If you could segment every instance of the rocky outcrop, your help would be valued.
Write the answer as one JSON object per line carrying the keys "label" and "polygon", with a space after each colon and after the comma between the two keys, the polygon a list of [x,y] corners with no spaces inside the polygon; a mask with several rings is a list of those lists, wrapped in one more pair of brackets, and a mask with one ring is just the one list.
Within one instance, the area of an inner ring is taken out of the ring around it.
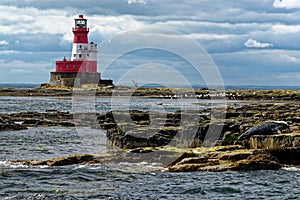
{"label": "rocky outcrop", "polygon": [[[108,146],[111,148],[133,148],[151,146],[162,146],[174,139],[174,135],[183,132],[182,137],[194,133],[194,139],[190,144],[191,147],[197,147],[201,146],[204,139],[207,135],[208,129],[213,130],[222,129],[218,144],[221,145],[232,145],[240,135],[240,134],[263,122],[271,120],[284,120],[291,126],[294,132],[299,131],[299,125],[297,119],[300,119],[299,105],[291,103],[269,104],[258,104],[239,106],[235,107],[229,106],[225,109],[220,109],[220,113],[226,111],[226,119],[218,121],[218,119],[210,120],[210,110],[192,111],[188,111],[185,117],[189,119],[188,123],[182,124],[182,113],[169,113],[166,115],[163,113],[151,113],[151,120],[149,113],[135,110],[130,111],[130,119],[127,112],[109,112],[105,114],[96,114],[96,119],[89,123],[90,113],[83,114],[83,118],[78,118],[82,120],[74,121],[74,113],[62,112],[51,110],[43,113],[33,112],[25,112],[10,114],[0,114],[0,130],[17,130],[32,126],[90,126],[93,128],[100,128],[107,130]],[[260,146],[268,144],[261,137],[257,137],[255,142],[250,142],[253,148],[260,148]],[[296,145],[296,136],[293,140],[293,144]],[[117,116],[118,122],[114,121]],[[279,137],[278,135],[278,141],[282,141]],[[265,140],[270,140],[268,136]],[[289,132],[282,132],[284,134]]]}
{"label": "rocky outcrop", "polygon": [[265,150],[268,152],[273,156],[277,158],[278,159],[280,163],[288,165],[300,165],[300,148],[299,146],[297,147],[287,147],[283,148],[283,147],[271,149]]}
{"label": "rocky outcrop", "polygon": [[75,125],[73,121],[73,116],[71,113],[67,112],[61,112],[54,110],[46,112],[42,113],[34,112],[31,111],[18,113],[8,114],[0,114],[0,131],[11,130],[18,130],[27,129],[27,127],[40,126],[65,126],[70,127]]}
{"label": "rocky outcrop", "polygon": [[[190,149],[188,149],[181,153],[179,157],[173,162],[168,164],[166,171],[169,172],[181,172],[204,171],[209,171],[216,172],[228,170],[250,170],[273,169],[279,169],[285,164],[294,164],[299,162],[289,158],[292,156],[299,156],[300,150],[298,149],[293,149],[285,150],[281,149],[269,151],[263,150],[246,150],[239,146],[229,146],[225,147],[214,147],[210,149],[197,149],[197,151]],[[33,166],[47,165],[50,166],[60,166],[78,164],[107,164],[125,162],[132,162],[136,163],[145,161],[148,162],[163,163],[165,157],[177,151],[183,151],[179,149],[169,148],[164,149],[150,148],[149,147],[144,149],[141,148],[130,151],[125,151],[111,152],[91,155],[87,154],[81,154],[66,156],[64,157],[38,161],[34,160],[16,160],[10,162],[21,163]],[[158,154],[161,156],[152,156],[152,152],[163,150]]]}
{"label": "rocky outcrop", "polygon": [[0,131],[8,131],[19,130],[23,130],[28,128],[24,125],[17,124],[10,122],[6,123],[0,122]]}
{"label": "rocky outcrop", "polygon": [[96,160],[94,155],[84,154],[77,154],[73,155],[63,157],[45,160],[15,160],[10,162],[17,163],[22,163],[34,166],[40,166],[44,165],[51,166],[63,166],[77,164],[82,164],[90,162],[94,162],[98,160]]}
{"label": "rocky outcrop", "polygon": [[250,147],[250,148],[255,149],[272,149],[283,148],[296,147],[300,147],[300,135],[299,133],[295,133],[293,134],[287,134],[267,135],[260,135],[251,137],[249,141]]}
{"label": "rocky outcrop", "polygon": [[[211,121],[211,109],[196,111],[185,111],[183,116],[182,112],[166,113],[153,112],[151,113],[134,110],[124,112],[120,111],[108,112],[104,114],[96,114],[96,120],[88,123],[89,113],[82,113],[84,120],[80,121],[73,120],[73,114],[67,112],[49,111],[44,113],[30,112],[0,115],[0,130],[5,130],[11,126],[14,129],[32,126],[69,126],[82,125],[93,126],[107,130],[107,147],[119,150],[103,155],[76,155],[43,161],[22,161],[31,165],[43,165],[56,166],[83,163],[98,163],[123,162],[131,161],[136,162],[146,161],[157,162],[165,161],[168,165],[168,171],[176,172],[185,171],[209,171],[242,170],[277,169],[286,164],[300,164],[300,112],[300,105],[291,102],[269,103],[258,102],[242,103],[214,110],[216,114]],[[285,121],[290,126],[292,130],[283,130],[282,134],[268,135],[253,135],[245,141],[235,143],[241,145],[233,145],[240,135],[253,127],[270,120]],[[209,131],[221,130],[217,143],[218,147],[207,149],[201,149],[204,145],[204,141]],[[173,148],[177,143],[186,147],[191,147],[187,150],[168,149],[168,145],[172,140]],[[175,160],[169,159],[175,151],[181,152]],[[161,150],[158,155],[153,157],[151,153]],[[226,111],[225,120],[220,116]],[[194,133],[191,140],[190,133]],[[182,125],[184,116],[186,120]]]}
{"label": "rocky outcrop", "polygon": [[[139,147],[156,146],[163,146],[167,144],[172,140],[173,141],[175,135],[182,132],[186,135],[194,132],[194,139],[189,143],[190,147],[199,147],[203,145],[203,141],[209,137],[208,132],[210,129],[210,133],[220,131],[218,145],[232,145],[242,133],[248,130],[254,130],[252,127],[262,124],[262,125],[271,120],[275,121],[285,121],[292,129],[282,129],[282,135],[268,136],[264,137],[251,135],[249,140],[244,143],[245,147],[249,148],[266,148],[272,146],[270,142],[275,145],[281,143],[287,144],[287,146],[298,146],[297,136],[290,136],[292,132],[296,133],[300,128],[298,123],[295,123],[295,119],[300,118],[300,113],[298,113],[299,105],[290,103],[283,104],[260,104],[246,105],[235,108],[230,106],[225,109],[227,118],[210,120],[210,114],[206,115],[200,113],[210,113],[209,109],[199,112],[190,112],[191,124],[182,125],[180,113],[173,114],[168,115],[166,122],[159,122],[160,118],[158,113],[156,118],[152,116],[152,121],[156,121],[159,125],[163,124],[163,126],[153,127],[147,127],[150,123],[149,114],[146,112],[136,111],[132,111],[132,118],[135,124],[132,127],[127,124],[119,126],[120,122],[116,123],[113,119],[115,117],[111,114],[107,115],[106,119],[112,119],[108,121],[102,118],[102,127],[108,129],[107,137],[108,141],[108,147],[120,149],[130,149]],[[272,128],[272,131],[263,133],[267,135],[276,133]],[[119,112],[117,117],[122,119],[122,112]],[[220,112],[225,111],[220,109]]]}
{"label": "rocky outcrop", "polygon": [[3,131],[20,130],[26,129],[28,128],[24,125],[20,124],[20,122],[12,120],[10,116],[9,115],[1,114],[0,115],[0,132],[1,130]]}
{"label": "rocky outcrop", "polygon": [[[202,171],[213,171],[213,172],[229,170],[250,170],[273,169],[278,169],[282,167],[282,165],[277,158],[269,153],[262,150],[251,150],[241,149],[236,146],[231,146],[233,149],[238,148],[234,150],[227,150],[223,151],[222,147],[218,147],[201,156],[193,157],[184,158],[176,163],[169,166],[167,171],[171,172]],[[220,148],[220,150],[217,149]]]}

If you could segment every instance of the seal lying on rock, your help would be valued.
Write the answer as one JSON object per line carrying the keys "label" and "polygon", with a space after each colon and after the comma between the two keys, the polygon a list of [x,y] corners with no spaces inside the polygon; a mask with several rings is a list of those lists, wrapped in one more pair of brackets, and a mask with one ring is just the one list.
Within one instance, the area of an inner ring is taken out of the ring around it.
{"label": "seal lying on rock", "polygon": [[256,135],[269,135],[281,133],[281,130],[289,129],[290,128],[288,124],[286,122],[282,121],[267,121],[255,127],[253,127],[248,130],[240,135],[237,140],[240,141],[246,140],[250,138],[251,136]]}

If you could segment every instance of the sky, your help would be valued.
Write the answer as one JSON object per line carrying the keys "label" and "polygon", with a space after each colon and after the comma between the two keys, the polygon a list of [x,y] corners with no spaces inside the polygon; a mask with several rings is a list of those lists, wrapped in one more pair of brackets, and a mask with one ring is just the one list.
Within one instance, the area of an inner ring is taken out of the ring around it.
{"label": "sky", "polygon": [[[106,61],[102,51],[109,51],[105,45],[113,41],[115,49],[119,46],[130,46],[136,32],[145,32],[149,29],[157,29],[174,31],[184,37],[194,41],[205,50],[219,72],[223,82],[227,85],[233,85],[300,86],[300,0],[294,0],[194,0],[87,0],[83,1],[59,0],[47,0],[43,1],[35,0],[0,0],[0,83],[44,83],[49,81],[50,74],[55,68],[55,61],[60,60],[65,56],[70,57],[72,46],[72,29],[75,17],[79,14],[83,14],[88,19],[89,33],[89,40],[99,44],[99,64]],[[186,56],[198,52],[186,50],[185,56],[176,55],[176,50],[171,52],[150,48],[126,53],[113,62],[108,70],[100,67],[103,77],[113,79],[116,83],[124,74],[134,80],[136,78],[129,73],[136,71],[137,82],[148,81],[149,76],[167,79],[174,84],[179,82],[177,75],[182,74],[192,83],[201,83],[200,78],[196,76]],[[155,46],[159,44],[174,48],[167,38],[153,41],[153,34],[143,40],[152,40]],[[128,37],[119,42],[121,34]],[[177,74],[172,76],[171,70],[176,70]],[[180,44],[178,48],[185,48],[185,44]],[[133,30],[133,34],[125,34]],[[159,73],[148,73],[155,71]]]}

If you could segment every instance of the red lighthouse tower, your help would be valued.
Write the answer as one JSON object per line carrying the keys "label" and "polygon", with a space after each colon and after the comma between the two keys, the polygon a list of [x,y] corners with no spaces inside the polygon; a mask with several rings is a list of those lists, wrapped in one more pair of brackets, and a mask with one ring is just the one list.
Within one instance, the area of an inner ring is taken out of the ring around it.
{"label": "red lighthouse tower", "polygon": [[89,29],[87,26],[87,19],[85,19],[83,15],[79,15],[75,20],[75,26],[72,30],[74,35],[72,51],[71,59],[69,61],[65,58],[61,61],[56,61],[56,68],[55,72],[51,72],[50,85],[55,86],[74,86],[75,82],[78,86],[85,84],[112,84],[112,80],[101,80],[100,75],[97,71],[97,44],[88,42],[88,37]]}

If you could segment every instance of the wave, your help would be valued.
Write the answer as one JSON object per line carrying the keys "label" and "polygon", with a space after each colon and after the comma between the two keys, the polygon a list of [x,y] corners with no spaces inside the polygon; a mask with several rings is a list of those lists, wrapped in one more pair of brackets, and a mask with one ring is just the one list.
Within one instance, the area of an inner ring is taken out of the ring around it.
{"label": "wave", "polygon": [[[22,169],[31,168],[33,167],[26,164],[20,162],[14,163],[16,162],[4,161],[0,161],[0,173],[6,169]],[[48,168],[50,167],[45,165],[42,165],[38,166],[34,166],[34,168]]]}
{"label": "wave", "polygon": [[283,170],[290,171],[300,171],[300,166],[286,166],[282,168]]}

